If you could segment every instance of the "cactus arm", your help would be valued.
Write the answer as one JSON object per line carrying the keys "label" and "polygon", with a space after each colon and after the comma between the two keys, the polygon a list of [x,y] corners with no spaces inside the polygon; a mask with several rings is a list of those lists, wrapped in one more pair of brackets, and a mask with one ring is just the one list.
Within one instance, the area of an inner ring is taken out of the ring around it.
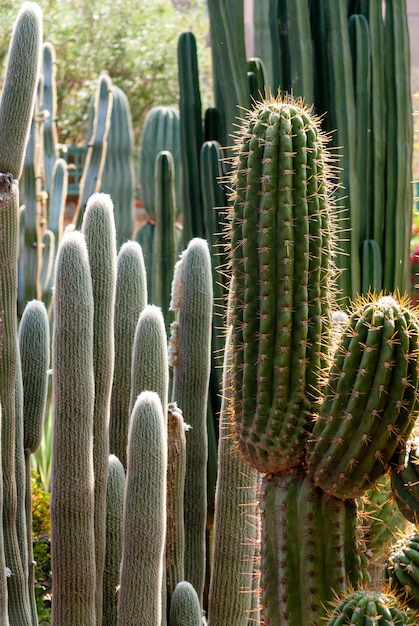
{"label": "cactus arm", "polygon": [[172,398],[182,411],[185,421],[191,428],[187,435],[187,448],[185,490],[185,577],[195,588],[200,598],[202,598],[205,576],[205,537],[207,504],[206,487],[207,457],[207,434],[206,423],[208,390],[210,371],[210,356],[212,316],[212,272],[210,255],[206,241],[196,238],[191,241],[176,265],[172,287],[172,299],[171,308],[176,311],[176,320],[172,325],[169,353],[171,348],[171,363],[173,367],[173,379]]}
{"label": "cactus arm", "polygon": [[131,372],[133,343],[139,316],[147,302],[147,281],[142,248],[137,242],[131,241],[122,245],[118,253],[115,304],[114,338],[115,346],[115,358],[110,410],[109,438],[110,442],[110,451],[118,457],[126,468],[126,452],[131,391]]}
{"label": "cactus arm", "polygon": [[123,465],[115,455],[110,455],[109,460],[107,490],[106,529],[106,552],[103,583],[103,623],[107,626],[116,626],[117,622],[117,590],[119,583],[119,572],[122,554],[123,503],[125,484],[125,473]]}
{"label": "cactus arm", "polygon": [[161,623],[161,599],[166,517],[167,436],[164,416],[159,396],[154,392],[143,391],[137,398],[131,417],[128,443],[126,485],[124,504],[123,539],[123,551],[121,565],[121,578],[118,603],[118,626],[136,626],[140,615],[143,623],[157,625]]}
{"label": "cactus arm", "polygon": [[57,255],[54,290],[54,324],[53,333],[52,378],[54,401],[53,438],[51,480],[51,555],[54,601],[51,618],[52,626],[69,626],[76,623],[81,626],[91,626],[96,623],[95,606],[95,584],[96,578],[95,555],[93,439],[94,387],[93,336],[93,321],[94,309],[92,283],[87,248],[84,237],[79,231],[73,231],[64,236]]}

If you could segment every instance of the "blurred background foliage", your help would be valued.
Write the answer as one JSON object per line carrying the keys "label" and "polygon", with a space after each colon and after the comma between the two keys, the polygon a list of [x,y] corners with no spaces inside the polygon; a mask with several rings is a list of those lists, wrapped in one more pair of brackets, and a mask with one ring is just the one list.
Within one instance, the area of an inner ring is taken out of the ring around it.
{"label": "blurred background foliage", "polygon": [[[86,142],[88,107],[101,71],[106,71],[114,84],[125,92],[129,100],[136,138],[140,134],[145,115],[153,105],[177,105],[178,94],[177,41],[183,31],[192,30],[197,40],[203,103],[209,105],[212,91],[211,78],[211,55],[206,0],[147,0],[140,2],[129,0],[37,0],[44,12],[44,40],[54,44],[57,60],[57,124],[60,143],[78,144]],[[4,68],[12,26],[17,11],[21,4],[21,0],[5,1],[0,2],[0,18],[2,26],[0,34],[0,76],[4,76]]]}

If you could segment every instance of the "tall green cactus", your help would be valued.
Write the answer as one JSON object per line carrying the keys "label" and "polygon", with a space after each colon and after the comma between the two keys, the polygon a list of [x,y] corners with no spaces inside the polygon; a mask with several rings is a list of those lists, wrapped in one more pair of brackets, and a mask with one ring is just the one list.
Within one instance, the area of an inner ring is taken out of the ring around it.
{"label": "tall green cactus", "polygon": [[54,601],[52,609],[51,622],[53,626],[63,626],[77,623],[81,626],[91,626],[96,623],[95,603],[96,583],[94,509],[93,423],[94,407],[94,308],[92,282],[86,243],[83,235],[77,231],[66,233],[57,256],[54,289],[54,311],[53,354],[52,358],[54,406],[51,490],[51,555]]}
{"label": "tall green cactus", "polygon": [[231,230],[232,269],[235,280],[232,300],[233,328],[235,416],[239,446],[248,462],[261,471],[271,473],[300,465],[304,451],[306,434],[310,427],[310,406],[321,382],[321,373],[328,357],[323,348],[328,345],[330,330],[329,316],[333,275],[331,253],[332,226],[327,208],[329,190],[326,175],[327,159],[324,155],[322,134],[306,109],[290,101],[273,100],[262,103],[249,114],[248,126],[243,126],[243,135],[238,148]]}

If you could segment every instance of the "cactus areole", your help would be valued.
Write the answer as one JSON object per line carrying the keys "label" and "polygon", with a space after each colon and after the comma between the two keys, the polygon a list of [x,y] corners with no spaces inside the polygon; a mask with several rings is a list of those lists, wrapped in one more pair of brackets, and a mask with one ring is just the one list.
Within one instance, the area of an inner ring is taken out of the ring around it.
{"label": "cactus areole", "polygon": [[300,463],[307,429],[311,402],[318,389],[321,372],[325,365],[324,349],[329,343],[330,320],[329,315],[333,278],[332,245],[334,238],[328,205],[330,197],[328,157],[318,121],[300,101],[272,99],[257,104],[244,121],[237,143],[236,166],[234,170],[231,227],[232,270],[235,281],[231,301],[234,336],[234,386],[236,427],[239,447],[247,461],[258,470],[267,473],[277,473]]}

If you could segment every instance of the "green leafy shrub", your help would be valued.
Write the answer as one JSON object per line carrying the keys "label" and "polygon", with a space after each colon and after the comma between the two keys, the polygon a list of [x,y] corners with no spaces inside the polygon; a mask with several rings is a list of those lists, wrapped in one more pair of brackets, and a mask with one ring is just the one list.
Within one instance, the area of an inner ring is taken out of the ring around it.
{"label": "green leafy shrub", "polygon": [[32,471],[32,501],[33,523],[32,533],[33,539],[33,551],[35,564],[35,574],[36,584],[35,589],[37,606],[40,624],[49,624],[49,620],[51,601],[51,571],[50,548],[50,494],[44,490],[40,478],[36,473]]}

